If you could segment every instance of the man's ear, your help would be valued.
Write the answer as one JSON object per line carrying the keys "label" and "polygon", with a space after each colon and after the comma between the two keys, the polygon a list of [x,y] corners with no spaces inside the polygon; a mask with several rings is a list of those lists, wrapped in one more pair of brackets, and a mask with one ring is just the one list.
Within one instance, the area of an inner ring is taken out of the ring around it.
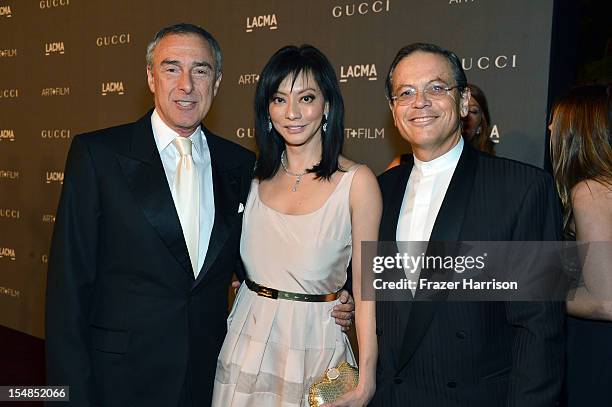
{"label": "man's ear", "polygon": [[147,80],[149,88],[152,93],[155,93],[155,87],[153,74],[152,69],[150,65],[147,65],[146,69],[147,75]]}
{"label": "man's ear", "polygon": [[213,96],[216,96],[217,93],[222,79],[222,74],[221,72],[217,78],[216,78],[213,90]]}
{"label": "man's ear", "polygon": [[397,127],[396,116],[395,117],[394,102],[390,100],[389,99],[388,105],[392,114],[395,126]]}

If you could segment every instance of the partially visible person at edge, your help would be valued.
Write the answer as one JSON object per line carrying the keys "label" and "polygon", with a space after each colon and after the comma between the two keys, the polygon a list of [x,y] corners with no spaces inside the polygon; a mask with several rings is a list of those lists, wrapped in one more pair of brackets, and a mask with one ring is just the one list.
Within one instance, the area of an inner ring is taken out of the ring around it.
{"label": "partially visible person at edge", "polygon": [[[470,97],[467,116],[462,118],[462,135],[465,141],[467,141],[476,149],[495,156],[495,145],[490,137],[490,125],[491,121],[489,112],[488,103],[484,93],[478,86],[468,83],[467,87],[470,89]],[[410,154],[401,154],[393,159],[386,168],[389,169],[406,162],[409,158]]]}
{"label": "partially visible person at edge", "polygon": [[[395,125],[413,152],[409,163],[392,168],[378,177],[384,204],[378,240],[407,242],[516,241],[557,241],[561,239],[561,221],[559,204],[552,177],[541,169],[512,160],[496,157],[475,149],[461,137],[461,117],[467,116],[470,93],[460,60],[456,54],[432,44],[415,43],[401,48],[390,66],[386,81],[386,94]],[[376,393],[371,403],[373,407],[427,406],[432,407],[487,407],[496,406],[553,407],[559,401],[564,370],[564,303],[548,301],[411,301],[412,293],[408,290],[403,301],[378,301],[376,305],[376,322],[379,348]],[[417,288],[413,296],[428,295]]]}
{"label": "partially visible person at edge", "polygon": [[[222,77],[222,58],[219,44],[210,33],[193,24],[178,24],[160,29],[147,46],[146,69],[148,84],[154,100],[154,107],[136,122],[75,136],[69,151],[50,253],[46,297],[46,352],[48,385],[70,386],[70,400],[56,405],[81,407],[98,406],[197,407],[210,405],[217,357],[226,331],[228,289],[233,271],[241,272],[237,260],[243,205],[247,198],[255,157],[251,152],[214,134],[202,125],[217,93]],[[345,318],[352,309],[352,304],[344,304],[345,309],[335,311]]]}
{"label": "partially visible person at edge", "polygon": [[565,385],[565,398],[568,407],[589,406],[612,406],[612,371],[610,367],[612,362],[612,138],[611,134],[612,116],[612,100],[609,86],[599,85],[575,87],[556,102],[552,110],[551,133],[551,155],[555,179],[563,207],[564,233],[567,239],[590,243],[583,271],[583,280],[575,292],[569,294],[567,304],[567,369]]}
{"label": "partially visible person at edge", "polygon": [[344,106],[335,72],[327,58],[313,46],[283,47],[271,57],[260,75],[255,96],[256,138],[260,153],[244,214],[240,253],[246,269],[247,279],[238,292],[228,323],[228,332],[219,356],[215,381],[213,407],[263,406],[307,406],[310,385],[328,369],[346,361],[352,365],[356,364],[348,338],[330,318],[329,313],[336,301],[336,294],[347,281],[347,267],[352,256],[352,279],[356,310],[355,318],[359,348],[359,382],[358,387],[327,406],[366,406],[375,391],[375,367],[377,352],[375,329],[375,302],[361,300],[361,241],[376,241],[381,211],[381,198],[375,176],[367,166],[355,163],[342,155]]}
{"label": "partially visible person at edge", "polygon": [[488,103],[484,93],[478,86],[468,83],[467,87],[470,89],[470,98],[468,108],[468,115],[462,119],[462,136],[475,148],[486,153],[494,155],[494,144],[490,137],[490,128],[491,120],[489,112]]}

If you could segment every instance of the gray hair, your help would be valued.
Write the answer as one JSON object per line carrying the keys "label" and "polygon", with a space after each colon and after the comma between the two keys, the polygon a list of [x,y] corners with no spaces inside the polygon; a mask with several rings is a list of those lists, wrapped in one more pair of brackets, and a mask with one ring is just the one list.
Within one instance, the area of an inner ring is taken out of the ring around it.
{"label": "gray hair", "polygon": [[187,23],[181,23],[169,26],[163,28],[157,32],[147,46],[146,57],[147,66],[152,68],[154,50],[163,37],[174,34],[184,35],[189,34],[194,34],[199,36],[210,45],[213,53],[215,65],[215,78],[219,78],[222,72],[222,53],[218,42],[210,33],[199,26]]}

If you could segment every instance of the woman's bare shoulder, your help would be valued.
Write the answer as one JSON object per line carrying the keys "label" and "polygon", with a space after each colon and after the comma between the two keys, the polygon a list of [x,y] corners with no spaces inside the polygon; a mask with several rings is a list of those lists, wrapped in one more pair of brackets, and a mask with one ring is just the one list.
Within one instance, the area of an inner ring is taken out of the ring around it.
{"label": "woman's bare shoulder", "polygon": [[612,187],[597,181],[591,180],[586,180],[580,182],[573,187],[571,192],[572,196],[572,207],[578,240],[607,240],[612,239]]}
{"label": "woman's bare shoulder", "polygon": [[338,159],[338,163],[340,168],[345,171],[351,168],[356,165],[358,165],[358,163],[342,155],[340,155]]}
{"label": "woman's bare shoulder", "polygon": [[612,202],[612,185],[607,184],[591,179],[584,180],[576,184],[571,191],[573,207],[579,206],[596,204],[600,202],[605,203],[608,208],[612,211],[612,206],[610,206],[610,202]]}

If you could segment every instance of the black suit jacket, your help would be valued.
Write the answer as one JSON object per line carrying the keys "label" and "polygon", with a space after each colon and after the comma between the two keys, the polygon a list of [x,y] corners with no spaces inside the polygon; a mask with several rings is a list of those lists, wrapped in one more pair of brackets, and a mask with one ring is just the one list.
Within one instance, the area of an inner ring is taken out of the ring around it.
{"label": "black suit jacket", "polygon": [[[373,406],[521,406],[554,406],[560,391],[564,357],[563,321],[564,307],[562,303],[520,302],[377,302],[377,329],[379,348],[376,395],[372,402]],[[560,212],[551,177],[540,169],[510,160],[494,157],[476,151],[466,143],[435,222],[430,241],[499,241],[560,240]],[[395,241],[397,223],[403,197],[413,163],[413,158],[408,163],[392,169],[378,177],[384,201],[379,240]]]}
{"label": "black suit jacket", "polygon": [[195,279],[178,217],[152,132],[150,112],[137,122],[77,136],[73,141],[67,159],[64,184],[58,209],[49,262],[46,304],[46,347],[49,384],[70,386],[70,405],[79,407],[94,406],[176,406],[186,383],[192,386],[194,406],[210,405],[217,356],[226,333],[227,297],[231,276],[237,265],[242,214],[238,210],[240,203],[245,203],[252,175],[254,154],[205,130],[211,157],[215,208],[215,219],[209,246],[199,278]]}

